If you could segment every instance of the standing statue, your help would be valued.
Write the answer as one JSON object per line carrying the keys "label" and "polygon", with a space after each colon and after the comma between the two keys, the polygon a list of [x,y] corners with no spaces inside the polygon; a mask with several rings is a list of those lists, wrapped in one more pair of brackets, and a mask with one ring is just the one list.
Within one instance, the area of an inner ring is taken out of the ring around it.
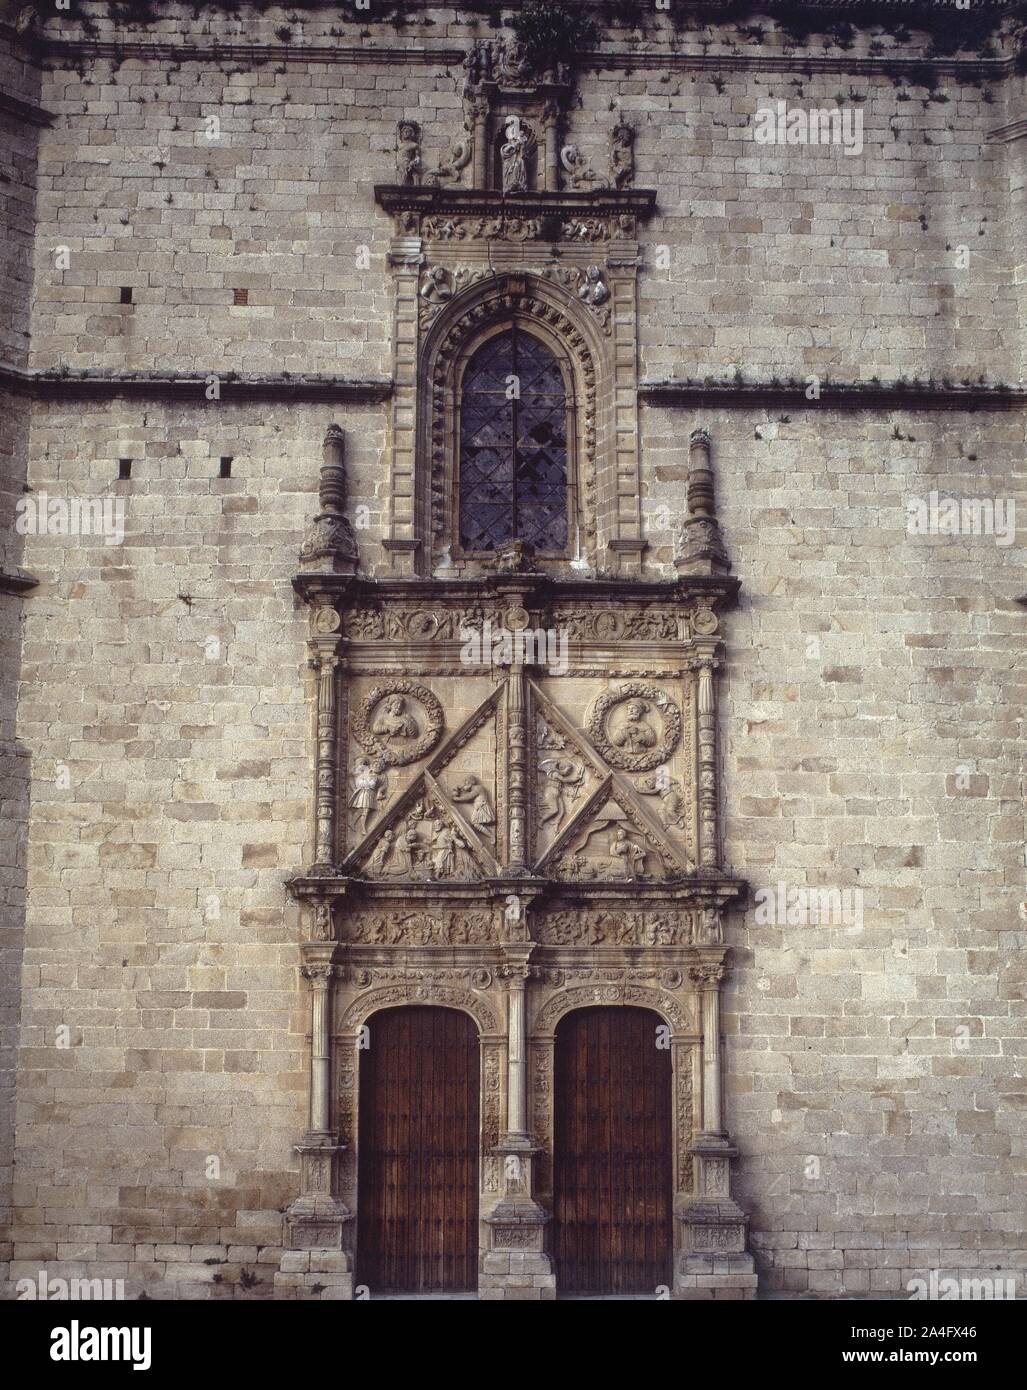
{"label": "standing statue", "polygon": [[506,126],[506,140],[500,151],[502,163],[502,189],[504,193],[528,192],[528,182],[527,159],[530,143],[518,117],[511,117]]}
{"label": "standing statue", "polygon": [[610,156],[610,167],[611,185],[617,189],[627,188],[631,186],[634,174],[634,155],[633,151],[634,131],[628,124],[621,122],[614,128],[611,139]]}
{"label": "standing statue", "polygon": [[416,122],[405,120],[398,123],[397,161],[400,183],[404,185],[415,185],[420,183],[423,166],[420,149],[420,127]]}

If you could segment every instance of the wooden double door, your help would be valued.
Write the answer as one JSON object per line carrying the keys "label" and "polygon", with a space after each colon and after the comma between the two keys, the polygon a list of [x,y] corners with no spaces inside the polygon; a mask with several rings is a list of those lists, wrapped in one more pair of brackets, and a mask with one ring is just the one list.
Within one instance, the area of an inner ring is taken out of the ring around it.
{"label": "wooden double door", "polygon": [[479,1089],[480,1082],[479,1037],[471,1017],[460,1011],[436,1006],[404,1006],[375,1013],[369,1020],[369,1045],[360,1055],[358,1159],[357,1278],[373,1292],[448,1293],[476,1290],[478,1281]]}
{"label": "wooden double door", "polygon": [[[361,1053],[358,1169],[357,1278],[374,1292],[425,1294],[474,1291],[478,1284],[480,1047],[476,1026],[464,1012],[436,1006],[405,1006],[376,1012],[369,1021],[369,1046]],[[672,1075],[670,1051],[658,1045],[665,1031],[658,1015],[640,1008],[602,1007],[573,1011],[560,1021],[556,1036],[554,1087],[553,1252],[559,1292],[589,1295],[651,1294],[672,1275]]]}
{"label": "wooden double door", "polygon": [[654,1294],[659,1285],[671,1285],[673,1260],[672,1171],[672,1065],[662,1018],[647,1009],[624,1007],[599,1007],[570,1012],[558,1025],[555,1048],[554,1253],[558,1292],[588,1295]]}

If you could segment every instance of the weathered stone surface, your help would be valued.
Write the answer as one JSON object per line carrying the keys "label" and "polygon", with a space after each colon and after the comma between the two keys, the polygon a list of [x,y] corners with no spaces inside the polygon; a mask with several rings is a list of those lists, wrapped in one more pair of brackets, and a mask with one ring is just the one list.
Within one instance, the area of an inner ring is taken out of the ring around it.
{"label": "weathered stone surface", "polygon": [[[0,928],[3,940],[2,1165],[11,1277],[124,1277],[130,1297],[352,1297],[353,1278],[342,1254],[283,1250],[282,1213],[300,1190],[295,1143],[308,1124],[308,998],[298,983],[302,912],[282,886],[314,861],[308,618],[289,587],[317,502],[321,439],[333,420],[346,436],[349,511],[365,578],[404,572],[381,541],[415,509],[412,483],[392,475],[399,429],[387,402],[233,398],[233,373],[411,379],[414,322],[397,315],[391,220],[374,204],[373,185],[394,182],[396,122],[417,115],[426,168],[438,167],[461,132],[460,70],[446,63],[317,62],[288,55],[236,72],[210,56],[173,65],[56,55],[43,71],[4,38],[2,90],[54,116],[52,125],[3,110],[0,354],[15,370],[212,375],[221,397],[34,394],[0,380],[0,502],[5,528],[23,491],[124,501],[125,539],[4,531],[3,562],[40,578],[38,591],[0,594]],[[598,428],[634,440],[637,380],[819,378],[820,396],[793,408],[646,405],[637,409],[637,497],[605,456],[595,506],[609,521],[638,504],[645,578],[672,580],[693,426],[711,431],[719,524],[744,605],[720,618],[727,662],[718,681],[723,865],[767,897],[723,918],[734,970],[723,991],[725,1119],[740,1152],[731,1177],[765,1292],[901,1297],[927,1273],[1027,1275],[1023,1221],[1023,813],[1019,747],[1024,703],[1022,551],[987,534],[909,534],[908,508],[930,496],[1016,500],[1023,509],[1023,409],[835,408],[830,381],[1022,381],[1027,340],[1024,76],[988,82],[946,69],[934,90],[861,66],[863,35],[846,71],[768,71],[716,66],[729,34],[694,71],[677,67],[654,19],[649,50],[668,62],[584,73],[570,133],[596,168],[604,168],[612,113],[634,124],[635,184],[658,190],[655,215],[637,230],[642,266],[609,348],[620,396]],[[851,82],[863,120],[864,150],[757,146],[750,128],[759,101],[830,107]],[[363,15],[377,45],[466,48],[480,21],[440,9],[410,39]],[[489,1250],[480,1296],[552,1297],[551,1277]],[[454,725],[492,685],[448,669],[423,675]],[[678,1273],[675,1298],[735,1297],[752,1292],[744,1272]],[[191,10],[172,6],[144,37],[195,43]],[[303,12],[304,41],[336,47],[329,15]],[[274,44],[279,16],[246,16],[246,43]],[[487,733],[468,750],[467,775],[496,757]],[[838,893],[842,914],[811,912],[809,890]],[[606,657],[582,683],[580,714],[603,683]],[[388,944],[365,940],[368,969],[389,969]],[[531,245],[502,254],[529,270],[541,257]],[[700,1031],[684,982],[681,1030]],[[479,994],[498,1015],[503,990],[495,981]],[[231,19],[213,15],[210,33],[229,41]],[[631,553],[603,557],[628,574]],[[355,678],[361,699],[380,675]],[[623,365],[637,335],[637,372]]]}

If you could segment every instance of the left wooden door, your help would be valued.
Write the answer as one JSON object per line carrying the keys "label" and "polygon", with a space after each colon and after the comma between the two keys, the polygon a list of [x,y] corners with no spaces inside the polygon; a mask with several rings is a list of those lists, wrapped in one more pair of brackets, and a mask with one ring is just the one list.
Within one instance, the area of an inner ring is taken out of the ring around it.
{"label": "left wooden door", "polygon": [[378,1012],[369,1019],[369,1046],[361,1053],[358,1144],[357,1279],[372,1291],[417,1293],[473,1291],[478,1285],[479,1039],[473,1020],[463,1012],[441,1007],[405,1006]]}

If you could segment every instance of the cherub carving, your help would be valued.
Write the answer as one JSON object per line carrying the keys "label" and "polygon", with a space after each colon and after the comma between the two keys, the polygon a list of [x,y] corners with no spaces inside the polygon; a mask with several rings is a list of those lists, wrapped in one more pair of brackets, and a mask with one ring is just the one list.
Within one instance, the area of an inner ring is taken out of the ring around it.
{"label": "cherub carving", "polygon": [[559,832],[571,806],[576,799],[585,778],[584,768],[569,759],[545,759],[540,765],[547,777],[541,789],[540,802],[540,826],[555,820],[554,831]]}
{"label": "cherub carving", "polygon": [[434,305],[443,303],[452,298],[453,291],[449,281],[449,273],[444,267],[436,265],[428,268],[424,273],[424,278],[420,291],[420,296],[426,303]]}
{"label": "cherub carving", "polygon": [[610,297],[610,292],[602,277],[602,273],[599,265],[590,265],[585,272],[584,278],[578,290],[579,298],[584,302],[593,306],[599,306],[605,303]]}
{"label": "cherub carving", "polygon": [[573,188],[581,188],[590,186],[595,180],[595,175],[588,161],[574,142],[562,146],[560,153],[560,160],[569,184]]}
{"label": "cherub carving", "polygon": [[679,782],[670,778],[665,769],[660,769],[656,773],[642,779],[638,784],[638,791],[645,796],[657,795],[661,800],[660,818],[665,828],[672,828],[684,829],[686,825],[687,803],[681,791]]}
{"label": "cherub carving", "polygon": [[465,129],[465,133],[454,142],[448,159],[443,163],[429,177],[432,182],[437,184],[445,180],[459,181],[459,175],[470,163],[473,156],[473,138],[470,132]]}

